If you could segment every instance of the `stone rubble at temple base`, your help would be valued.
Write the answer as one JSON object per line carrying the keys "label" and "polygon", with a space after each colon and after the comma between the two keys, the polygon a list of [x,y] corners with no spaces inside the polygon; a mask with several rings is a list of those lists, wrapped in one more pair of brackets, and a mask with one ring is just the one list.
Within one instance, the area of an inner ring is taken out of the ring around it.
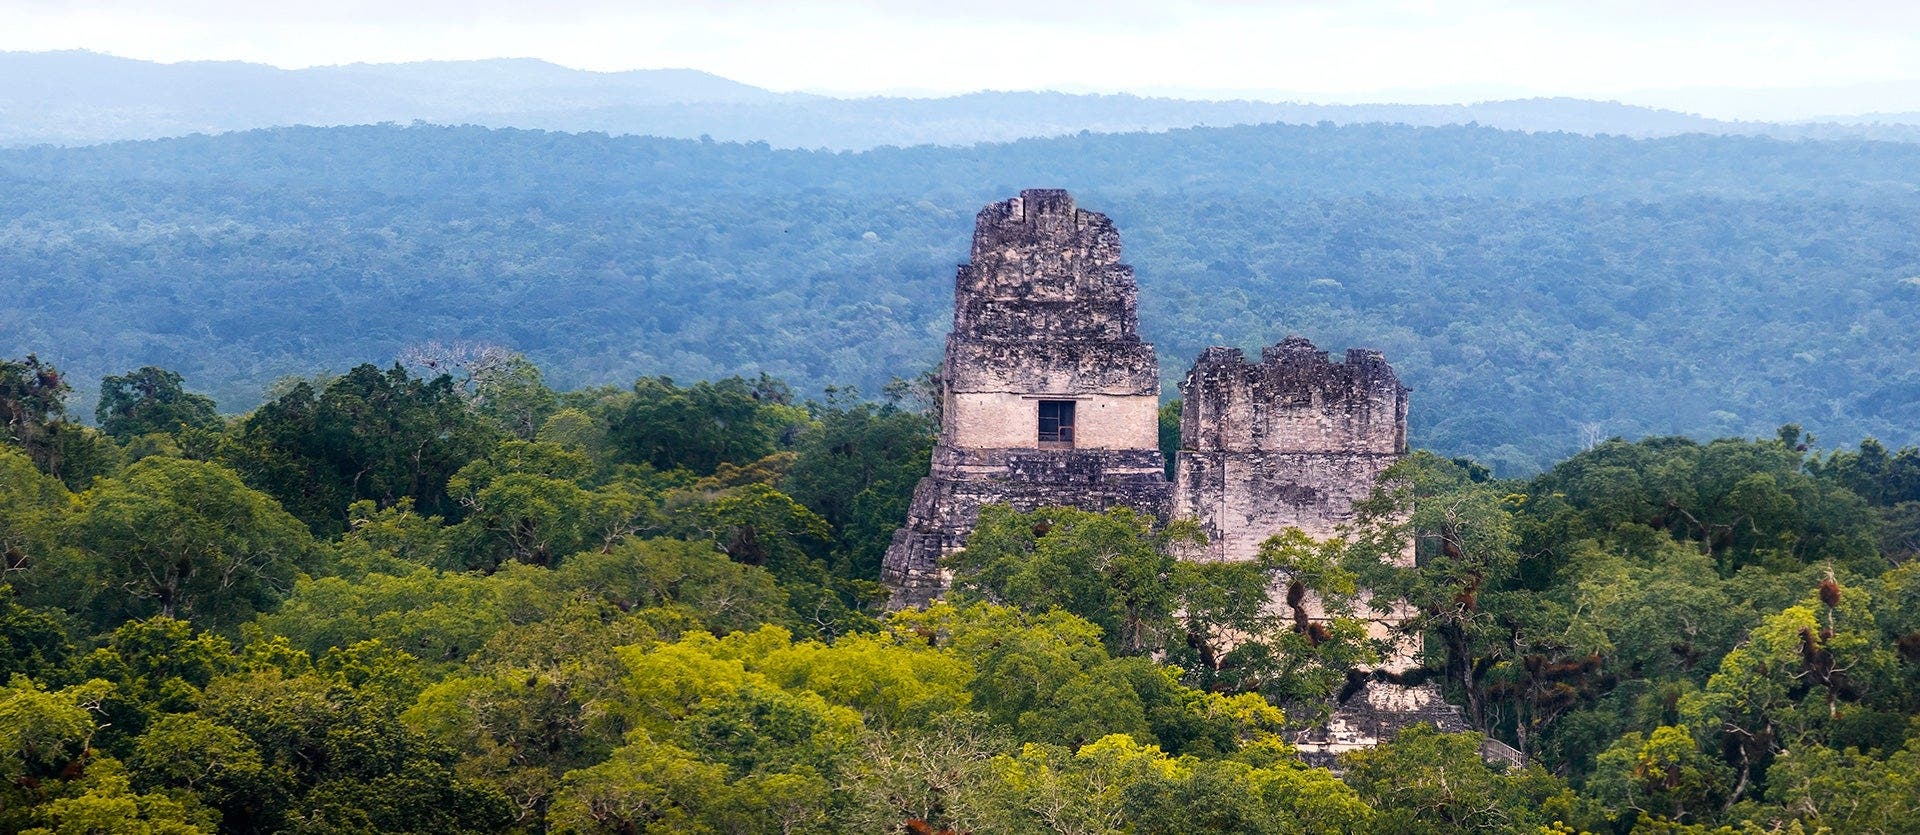
{"label": "stone rubble at temple base", "polygon": [[[1301,759],[1311,765],[1336,768],[1339,754],[1373,747],[1407,727],[1421,723],[1431,723],[1443,732],[1451,733],[1471,730],[1462,708],[1446,701],[1437,684],[1429,683],[1407,685],[1381,681],[1370,681],[1335,709],[1325,724],[1300,732],[1291,739]],[[1480,745],[1483,759],[1513,767],[1524,767],[1526,759],[1518,750],[1489,737]]]}

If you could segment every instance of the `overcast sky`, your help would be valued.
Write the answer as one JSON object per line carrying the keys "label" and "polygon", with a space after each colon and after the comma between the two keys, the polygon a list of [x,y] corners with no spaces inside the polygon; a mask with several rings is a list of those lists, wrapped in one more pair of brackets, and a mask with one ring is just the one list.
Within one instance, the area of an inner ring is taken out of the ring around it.
{"label": "overcast sky", "polygon": [[[528,56],[591,70],[689,66],[772,89],[856,93],[1040,89],[1361,100],[1438,101],[1545,94],[1637,100],[1684,106],[1692,92],[1653,94],[1644,91],[1710,87],[1813,87],[1920,79],[1920,1],[1786,3],[1782,0],[1687,0],[1592,3],[1380,0],[1269,2],[931,0],[759,3],[730,0],[538,0],[291,0],[0,0],[0,50],[87,49],[154,60],[237,59],[293,67],[352,62]],[[1830,99],[1833,111],[1908,108],[1902,98],[1865,94],[1871,108]]]}

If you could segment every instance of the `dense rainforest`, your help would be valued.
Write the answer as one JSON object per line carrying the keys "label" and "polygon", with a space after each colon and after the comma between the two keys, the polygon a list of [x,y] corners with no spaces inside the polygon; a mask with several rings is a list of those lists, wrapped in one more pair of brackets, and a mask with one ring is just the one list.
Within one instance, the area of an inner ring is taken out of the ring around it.
{"label": "dense rainforest", "polygon": [[[369,365],[277,383],[232,417],[175,371],[149,366],[105,377],[90,424],[69,411],[72,382],[38,355],[0,361],[0,830],[44,832],[509,832],[1608,833],[1915,832],[1920,820],[1920,447],[1818,449],[1796,424],[1755,438],[1603,440],[1529,478],[1503,479],[1475,461],[1418,451],[1391,469],[1346,536],[1322,542],[1280,531],[1249,564],[1194,564],[1174,558],[1197,532],[1179,521],[1156,529],[1134,513],[989,508],[954,568],[956,592],[927,611],[881,612],[877,560],[928,460],[933,423],[920,384],[896,383],[872,400],[843,387],[806,400],[769,375],[558,389],[515,353],[447,351],[402,367]],[[1419,725],[1380,747],[1343,755],[1336,772],[1303,764],[1290,745],[1382,651],[1361,621],[1392,601],[1406,602],[1424,665],[1477,730],[1447,735]],[[1314,592],[1330,619],[1307,626],[1257,605],[1277,586]],[[1526,752],[1525,767],[1493,768],[1478,754],[1483,733]],[[1421,559],[1411,568],[1389,560],[1411,538]]]}
{"label": "dense rainforest", "polygon": [[1260,346],[1297,332],[1336,352],[1348,345],[1381,349],[1414,391],[1411,429],[1416,445],[1481,462],[1502,477],[1529,476],[1607,436],[1760,436],[1789,421],[1815,425],[1828,445],[1920,443],[1920,239],[1920,144],[1691,135],[1649,140],[1460,127],[1318,124],[1096,134],[965,147],[880,148],[859,153],[785,150],[748,144],[418,125],[281,129],[89,147],[0,150],[0,356],[38,355],[78,376],[76,412],[91,412],[94,379],[149,365],[179,370],[231,410],[253,409],[277,380],[451,347],[497,346],[526,354],[568,389],[661,374],[689,380],[772,374],[811,398],[833,383],[870,391],[933,366],[949,319],[953,265],[965,259],[973,211],[1028,187],[1063,187],[1116,220],[1140,279],[1143,332],[1158,346],[1168,391],[1207,345]]}

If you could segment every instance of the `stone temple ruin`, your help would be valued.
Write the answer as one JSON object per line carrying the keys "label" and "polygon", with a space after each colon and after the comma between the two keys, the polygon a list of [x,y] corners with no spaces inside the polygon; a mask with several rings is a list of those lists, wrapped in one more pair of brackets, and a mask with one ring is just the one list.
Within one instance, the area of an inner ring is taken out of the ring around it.
{"label": "stone temple ruin", "polygon": [[[1239,350],[1213,347],[1202,354],[1180,385],[1184,404],[1175,477],[1168,482],[1158,441],[1158,364],[1152,345],[1139,339],[1133,269],[1120,261],[1120,236],[1107,216],[1079,209],[1066,191],[1034,189],[984,208],[977,217],[970,262],[958,268],[954,322],[938,377],[941,424],[930,475],[917,486],[906,525],[896,532],[882,567],[893,607],[922,606],[944,593],[950,581],[938,561],[962,548],[984,505],[1004,502],[1024,512],[1051,505],[1096,510],[1125,505],[1162,520],[1194,517],[1210,540],[1196,560],[1251,560],[1263,539],[1289,526],[1323,539],[1349,520],[1382,471],[1405,454],[1408,392],[1379,352],[1352,349],[1336,364],[1304,338],[1288,337],[1251,364]],[[1298,738],[1302,754],[1325,763],[1340,751],[1371,745],[1408,723],[1431,720],[1448,731],[1465,728],[1459,712],[1431,685],[1410,687],[1375,681],[1359,689],[1337,709],[1331,722]],[[1384,665],[1389,673],[1412,666],[1404,652]]]}
{"label": "stone temple ruin", "polygon": [[1119,234],[1106,216],[1078,209],[1064,190],[1027,190],[1017,198],[985,207],[978,216],[970,260],[956,276],[955,321],[939,374],[941,427],[929,475],[916,488],[907,525],[896,533],[883,563],[883,580],[893,589],[892,606],[924,605],[947,589],[938,560],[961,549],[983,505],[1005,502],[1025,512],[1049,505],[1099,510],[1125,505],[1164,519],[1170,494],[1158,441],[1158,363],[1152,346],[1139,340],[1133,270],[1120,262]]}

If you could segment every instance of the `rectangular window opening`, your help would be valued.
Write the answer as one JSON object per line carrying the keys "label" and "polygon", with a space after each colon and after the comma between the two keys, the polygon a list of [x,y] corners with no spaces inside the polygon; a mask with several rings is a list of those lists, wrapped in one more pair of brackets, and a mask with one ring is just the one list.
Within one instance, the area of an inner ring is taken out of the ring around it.
{"label": "rectangular window opening", "polygon": [[1075,401],[1043,400],[1038,403],[1038,436],[1039,446],[1044,449],[1073,449],[1074,434]]}

